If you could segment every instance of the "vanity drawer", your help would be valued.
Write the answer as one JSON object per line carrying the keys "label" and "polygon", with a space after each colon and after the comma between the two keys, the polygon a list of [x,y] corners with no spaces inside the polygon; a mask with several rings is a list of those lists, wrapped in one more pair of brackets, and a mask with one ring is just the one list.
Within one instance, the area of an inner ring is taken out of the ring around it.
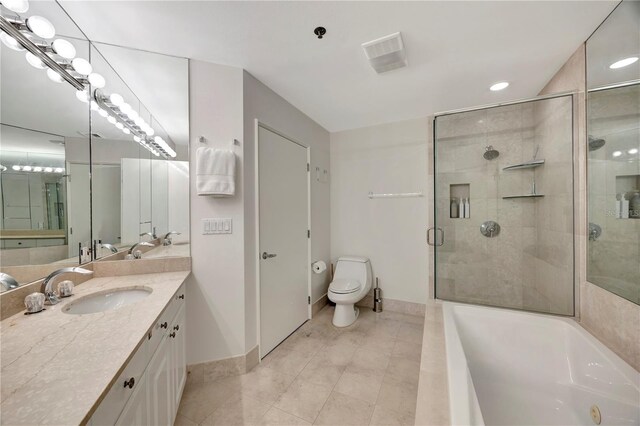
{"label": "vanity drawer", "polygon": [[92,416],[91,421],[91,426],[110,425],[115,424],[127,402],[137,388],[143,384],[142,379],[143,374],[148,362],[148,342],[144,341],[128,363],[123,371],[114,383]]}
{"label": "vanity drawer", "polygon": [[8,239],[4,241],[4,248],[10,249],[11,248],[33,248],[37,246],[36,240],[30,239]]}
{"label": "vanity drawer", "polygon": [[171,325],[173,320],[179,309],[184,304],[185,298],[185,286],[183,283],[165,309],[150,331],[150,334],[148,340],[148,355],[149,359],[152,357],[161,341],[163,336]]}

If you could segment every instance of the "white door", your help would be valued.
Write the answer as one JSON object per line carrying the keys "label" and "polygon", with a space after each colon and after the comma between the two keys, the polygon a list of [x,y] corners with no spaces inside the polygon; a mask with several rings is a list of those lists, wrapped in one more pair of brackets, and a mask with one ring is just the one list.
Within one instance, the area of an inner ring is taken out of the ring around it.
{"label": "white door", "polygon": [[263,357],[267,354],[308,319],[308,279],[309,275],[308,244],[308,189],[307,148],[289,140],[263,127],[259,127],[258,135],[259,201],[260,311],[260,350]]}
{"label": "white door", "polygon": [[68,163],[66,171],[67,177],[67,197],[68,207],[67,211],[68,217],[68,253],[70,258],[77,259],[79,252],[79,243],[87,247],[91,247],[91,227],[90,223],[91,219],[90,210],[90,176],[89,165],[85,164]]}

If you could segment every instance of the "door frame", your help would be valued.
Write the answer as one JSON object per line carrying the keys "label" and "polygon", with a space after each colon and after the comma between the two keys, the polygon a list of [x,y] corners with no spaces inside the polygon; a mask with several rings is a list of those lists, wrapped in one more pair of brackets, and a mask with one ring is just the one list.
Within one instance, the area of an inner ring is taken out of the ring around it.
{"label": "door frame", "polygon": [[258,353],[260,363],[263,356],[261,344],[261,278],[260,255],[260,207],[259,150],[259,132],[260,128],[270,131],[295,144],[305,149],[307,154],[307,227],[310,233],[307,239],[307,261],[308,267],[307,278],[308,306],[308,314],[307,318],[311,320],[312,312],[312,306],[311,299],[312,295],[311,260],[311,240],[312,236],[311,221],[311,190],[310,167],[311,158],[310,147],[288,136],[259,120],[260,119],[254,119],[254,129],[255,147],[254,151],[255,157],[254,171],[255,195],[255,251],[254,256],[256,268],[256,316]]}

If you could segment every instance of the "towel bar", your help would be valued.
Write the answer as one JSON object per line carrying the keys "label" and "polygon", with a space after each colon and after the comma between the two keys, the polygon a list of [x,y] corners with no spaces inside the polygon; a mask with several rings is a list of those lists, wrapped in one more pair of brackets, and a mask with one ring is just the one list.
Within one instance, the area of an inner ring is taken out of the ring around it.
{"label": "towel bar", "polygon": [[399,193],[378,193],[368,192],[368,199],[381,198],[415,198],[424,196],[422,192]]}

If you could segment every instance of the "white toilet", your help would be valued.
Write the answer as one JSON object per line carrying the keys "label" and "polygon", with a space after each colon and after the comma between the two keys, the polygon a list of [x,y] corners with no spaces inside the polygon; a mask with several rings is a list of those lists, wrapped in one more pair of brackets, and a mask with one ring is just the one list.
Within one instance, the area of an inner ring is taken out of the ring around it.
{"label": "white toilet", "polygon": [[337,263],[333,280],[329,286],[328,295],[328,299],[337,304],[336,305],[332,323],[337,327],[345,327],[351,325],[356,321],[359,311],[354,305],[359,301],[369,292],[372,286],[372,272],[371,265],[368,258],[352,256],[345,256],[339,258]]}

